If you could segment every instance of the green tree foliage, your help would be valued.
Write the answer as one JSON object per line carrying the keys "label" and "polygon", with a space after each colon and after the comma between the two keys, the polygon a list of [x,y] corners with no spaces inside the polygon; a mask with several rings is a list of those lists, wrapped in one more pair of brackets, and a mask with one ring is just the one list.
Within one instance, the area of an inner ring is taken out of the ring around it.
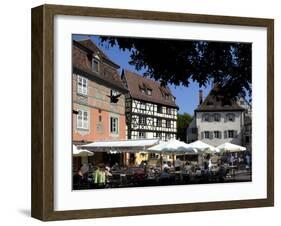
{"label": "green tree foliage", "polygon": [[187,130],[186,132],[187,127],[191,121],[192,120],[192,116],[191,116],[187,113],[183,113],[185,114],[178,114],[177,117],[177,139],[182,141],[186,142],[186,136]]}
{"label": "green tree foliage", "polygon": [[111,37],[100,37],[101,43],[110,46],[117,46],[122,50],[129,50],[131,59],[130,64],[135,66],[136,70],[145,70],[145,75],[159,81],[164,85],[168,84],[188,86],[191,80],[198,82],[200,86],[204,86],[211,82],[216,83],[220,88],[220,94],[228,98],[234,99],[241,96],[244,97],[251,93],[251,87],[252,81],[251,77],[252,69],[252,45],[249,43],[225,42],[214,42],[200,41],[178,40],[156,39],[121,38]]}

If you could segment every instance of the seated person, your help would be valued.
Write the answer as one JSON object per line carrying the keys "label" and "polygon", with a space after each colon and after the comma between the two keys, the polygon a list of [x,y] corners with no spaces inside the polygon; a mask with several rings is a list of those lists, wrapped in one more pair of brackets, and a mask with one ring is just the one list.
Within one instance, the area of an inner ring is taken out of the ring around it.
{"label": "seated person", "polygon": [[120,170],[120,167],[118,163],[117,162],[112,166],[112,170],[117,170],[115,171]]}
{"label": "seated person", "polygon": [[166,167],[161,174],[160,173],[159,180],[160,184],[163,184],[164,185],[169,183],[170,176],[168,172],[168,170]]}

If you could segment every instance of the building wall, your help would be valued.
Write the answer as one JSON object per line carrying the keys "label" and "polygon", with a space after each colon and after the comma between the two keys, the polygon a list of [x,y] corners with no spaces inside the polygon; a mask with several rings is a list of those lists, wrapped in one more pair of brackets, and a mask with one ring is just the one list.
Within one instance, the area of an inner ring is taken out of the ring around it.
{"label": "building wall", "polygon": [[[129,107],[128,116],[129,120],[128,121],[130,125],[128,126],[129,132],[131,139],[135,139],[139,138],[139,132],[145,132],[145,138],[158,138],[159,133],[162,140],[169,140],[168,135],[172,139],[176,139],[177,125],[177,109],[172,107],[162,106],[162,113],[157,112],[157,106],[161,106],[159,104],[149,103],[150,102],[140,101],[134,99],[126,102],[130,105],[127,105],[127,110]],[[142,117],[146,118],[146,124],[141,124],[140,119]],[[161,120],[161,124],[157,124],[157,119]],[[168,128],[167,126],[167,121],[171,122]],[[169,114],[167,108],[170,108],[170,112]]]}
{"label": "building wall", "polygon": [[196,125],[196,119],[197,118],[193,117],[187,129],[187,134],[186,132],[187,137],[186,139],[187,143],[190,143],[194,141],[198,140],[198,131]]}
{"label": "building wall", "polygon": [[[176,139],[177,125],[177,109],[171,107],[171,114],[167,114],[167,106],[163,106],[163,112],[158,114],[157,109],[157,104],[132,99],[127,95],[126,105],[126,109],[127,119],[128,125],[127,125],[129,137],[131,139],[141,139],[139,132],[145,133],[145,139],[152,139],[158,138],[162,140]],[[135,154],[135,164],[139,165],[141,162],[149,159],[149,154],[140,152]],[[161,125],[157,126],[157,119],[162,119],[171,121],[171,128],[167,128],[162,121]],[[147,124],[143,125],[140,122],[140,117],[145,117]],[[167,160],[172,161],[172,156],[166,156]],[[169,139],[165,134],[169,134]],[[157,137],[160,133],[161,137]]]}
{"label": "building wall", "polygon": [[[126,132],[125,109],[125,95],[120,95],[118,103],[110,103],[110,98],[107,96],[110,96],[111,88],[108,87],[91,80],[88,80],[88,91],[87,95],[82,95],[77,93],[77,75],[73,73],[73,109],[76,110],[80,109],[88,111],[89,119],[88,125],[89,123],[88,129],[77,128],[77,115],[73,114],[73,141],[85,141],[89,142],[107,140],[122,139],[126,139]],[[112,134],[110,131],[110,117],[112,116],[118,118],[118,134]]]}
{"label": "building wall", "polygon": [[[196,112],[196,125],[198,132],[198,139],[203,141],[204,142],[214,146],[217,146],[226,142],[230,142],[235,144],[242,145],[242,130],[244,122],[243,115],[244,114],[240,111],[226,112],[217,112],[213,111],[215,112],[209,112],[207,113],[212,115],[215,114],[220,114],[221,117],[219,122],[213,121],[215,120],[208,122],[204,121],[202,118],[207,112]],[[209,132],[220,131],[221,133],[221,137],[219,138],[215,138],[213,133],[212,138],[205,138],[203,135],[204,131],[211,131]],[[229,131],[227,130],[232,130],[236,131],[237,135],[233,138],[225,138],[225,131]],[[231,113],[235,115],[235,119],[232,123],[232,121],[225,120],[226,116],[230,113]]]}

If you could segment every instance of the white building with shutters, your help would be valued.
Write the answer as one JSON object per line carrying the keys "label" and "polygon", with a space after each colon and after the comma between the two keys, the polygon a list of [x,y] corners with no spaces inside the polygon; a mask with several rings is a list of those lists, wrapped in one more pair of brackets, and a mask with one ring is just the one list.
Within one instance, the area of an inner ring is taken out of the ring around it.
{"label": "white building with shutters", "polygon": [[199,94],[199,105],[196,110],[195,108],[193,120],[189,125],[187,131],[187,141],[188,143],[192,142],[196,140],[200,140],[208,144],[215,146],[228,142],[235,144],[241,145],[245,145],[244,133],[245,127],[245,108],[241,106],[238,102],[226,100],[222,97],[216,96],[214,91],[215,87],[209,94],[203,102],[202,90]]}

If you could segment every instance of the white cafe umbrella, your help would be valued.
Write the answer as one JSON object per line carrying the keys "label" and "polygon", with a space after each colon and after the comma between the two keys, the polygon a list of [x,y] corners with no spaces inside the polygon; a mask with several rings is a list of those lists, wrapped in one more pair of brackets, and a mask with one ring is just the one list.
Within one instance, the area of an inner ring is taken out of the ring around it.
{"label": "white cafe umbrella", "polygon": [[79,149],[81,150],[77,149],[77,148],[74,144],[73,147],[73,156],[76,157],[83,157],[92,156],[95,154],[92,152],[84,149],[84,150]]}
{"label": "white cafe umbrella", "polygon": [[221,152],[236,152],[245,151],[246,149],[245,147],[237,145],[227,142],[223,144],[218,146],[217,149]]}
{"label": "white cafe umbrella", "polygon": [[[193,154],[195,153],[193,149],[187,144],[181,141],[180,141],[172,139],[167,142],[164,142],[157,145],[151,147],[146,150],[148,151],[157,152],[167,154],[174,154],[172,155],[179,154]],[[162,154],[161,156],[161,169],[162,167]]]}
{"label": "white cafe umbrella", "polygon": [[151,151],[164,153],[177,154],[179,153],[184,154],[193,154],[195,153],[192,147],[191,147],[187,144],[181,141],[175,140],[169,140],[168,142],[164,142],[157,145],[151,147],[146,150]]}
{"label": "white cafe umbrella", "polygon": [[203,153],[209,154],[213,153],[217,151],[217,150],[218,149],[213,146],[203,142],[199,140],[196,141],[191,143],[187,144],[195,150],[195,151]]}

